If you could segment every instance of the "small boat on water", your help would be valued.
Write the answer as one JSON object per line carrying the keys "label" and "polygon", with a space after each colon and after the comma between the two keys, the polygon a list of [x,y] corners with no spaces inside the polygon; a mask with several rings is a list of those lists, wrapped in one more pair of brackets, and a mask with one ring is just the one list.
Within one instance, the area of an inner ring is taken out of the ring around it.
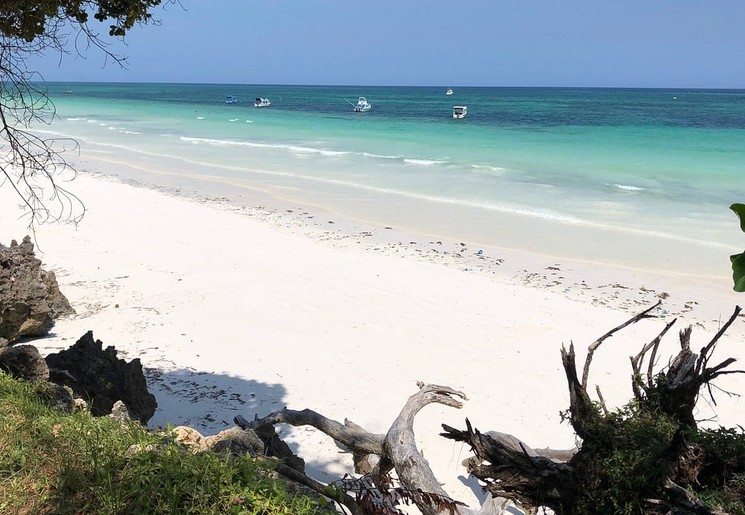
{"label": "small boat on water", "polygon": [[238,103],[238,99],[237,96],[229,95],[225,97],[225,103],[227,104],[231,104]]}
{"label": "small boat on water", "polygon": [[271,102],[270,100],[266,98],[256,97],[255,101],[254,106],[258,108],[271,106]]}
{"label": "small boat on water", "polygon": [[453,106],[452,118],[457,119],[462,119],[466,117],[467,113],[467,106]]}
{"label": "small boat on water", "polygon": [[446,95],[453,95],[454,93],[452,88],[448,88],[446,92]]}
{"label": "small boat on water", "polygon": [[359,97],[357,104],[354,104],[354,111],[357,112],[366,112],[371,110],[371,104],[367,101],[365,97]]}

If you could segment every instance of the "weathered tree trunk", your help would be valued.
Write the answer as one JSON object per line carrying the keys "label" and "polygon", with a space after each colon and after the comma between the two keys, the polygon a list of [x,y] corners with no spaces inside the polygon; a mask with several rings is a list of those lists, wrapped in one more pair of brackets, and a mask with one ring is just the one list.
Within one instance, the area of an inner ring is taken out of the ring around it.
{"label": "weathered tree trunk", "polygon": [[[733,314],[698,355],[690,349],[691,326],[683,330],[679,334],[681,349],[670,365],[667,371],[654,374],[653,369],[654,358],[661,340],[661,336],[671,327],[674,321],[669,324],[658,338],[643,348],[637,356],[631,358],[634,375],[636,379],[634,393],[637,401],[649,397],[653,392],[660,400],[660,408],[684,426],[695,427],[696,423],[693,412],[702,387],[721,375],[744,372],[740,370],[725,370],[728,366],[735,362],[735,358],[729,358],[712,367],[707,366],[718,341],[737,318],[742,309],[737,305]],[[652,350],[645,382],[641,380],[641,371],[646,353]]]}
{"label": "weathered tree trunk", "polygon": [[[429,404],[436,403],[458,408],[462,407],[462,399],[466,399],[466,395],[449,387],[419,383],[420,390],[410,397],[386,435],[369,433],[359,426],[347,420],[342,424],[309,409],[298,411],[284,409],[250,422],[242,417],[236,417],[235,422],[244,429],[258,429],[285,423],[296,426],[310,425],[330,436],[337,444],[351,451],[354,457],[356,472],[367,475],[361,480],[346,480],[341,482],[348,491],[354,493],[358,506],[363,513],[378,514],[392,514],[400,513],[395,506],[401,501],[412,500],[424,515],[501,515],[509,504],[509,500],[489,498],[478,512],[465,505],[453,500],[441,486],[426,460],[417,449],[413,428],[414,418],[421,409]],[[395,468],[401,487],[390,486],[387,474]]]}
{"label": "weathered tree trunk", "polygon": [[[466,399],[466,395],[449,387],[433,385],[420,385],[420,391],[410,397],[386,435],[382,463],[392,463],[402,485],[411,491],[417,506],[424,515],[442,515],[452,512],[453,506],[438,501],[450,497],[442,488],[426,460],[417,449],[413,427],[414,418],[423,407],[432,403],[438,403],[460,409],[462,405],[461,399]],[[460,513],[466,513],[464,509]]]}
{"label": "weathered tree trunk", "polygon": [[[461,431],[446,425],[442,426],[445,431],[441,436],[470,444],[475,457],[466,461],[466,467],[468,472],[486,483],[486,490],[495,497],[508,498],[519,504],[529,507],[547,506],[560,513],[565,499],[572,499],[577,487],[572,467],[564,462],[539,455],[525,444],[512,436],[501,433],[482,433],[472,427],[470,421],[466,418],[466,431]],[[562,451],[568,455],[572,451]],[[541,499],[541,503],[536,503],[536,499]]]}

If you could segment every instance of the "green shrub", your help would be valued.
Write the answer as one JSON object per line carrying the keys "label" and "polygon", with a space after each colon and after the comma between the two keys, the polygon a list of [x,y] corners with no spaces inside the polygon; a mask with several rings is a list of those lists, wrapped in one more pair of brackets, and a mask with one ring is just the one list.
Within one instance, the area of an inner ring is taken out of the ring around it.
{"label": "green shrub", "polygon": [[633,402],[618,411],[596,419],[597,423],[592,429],[590,438],[583,441],[582,450],[576,459],[577,475],[583,486],[583,491],[578,493],[579,503],[577,507],[581,513],[599,513],[638,514],[645,513],[648,508],[646,501],[665,480],[669,473],[669,464],[666,458],[674,439],[677,426],[671,419],[652,407],[649,403]]}

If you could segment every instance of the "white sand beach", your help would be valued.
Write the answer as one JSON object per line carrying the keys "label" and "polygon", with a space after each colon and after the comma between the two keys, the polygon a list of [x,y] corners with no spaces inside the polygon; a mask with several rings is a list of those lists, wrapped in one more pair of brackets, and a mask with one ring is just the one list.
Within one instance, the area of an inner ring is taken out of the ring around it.
{"label": "white sand beach", "polygon": [[[603,344],[594,359],[590,382],[599,384],[610,406],[619,406],[631,397],[629,357],[653,338],[673,316],[679,316],[678,329],[694,324],[693,347],[703,347],[744,298],[732,292],[728,276],[706,280],[591,264],[481,246],[477,242],[448,240],[348,221],[314,208],[259,198],[222,198],[171,188],[148,188],[85,172],[69,186],[87,205],[87,214],[79,225],[42,225],[36,230],[37,253],[46,268],[55,272],[61,288],[78,313],[57,323],[50,337],[37,343],[45,354],[70,346],[88,330],[127,359],[140,358],[159,406],[151,426],[189,424],[207,435],[231,426],[234,415],[262,416],[284,406],[296,409],[310,408],[338,421],[348,418],[370,431],[384,433],[419,381],[450,386],[465,392],[469,399],[462,410],[433,405],[422,410],[415,428],[420,448],[452,497],[476,506],[477,498],[466,483],[461,461],[470,455],[467,448],[438,437],[441,423],[463,428],[467,416],[478,429],[510,432],[535,447],[573,447],[572,429],[558,415],[569,403],[559,349],[573,341],[581,357],[591,342],[632,315],[663,298],[659,316],[626,329]],[[351,470],[351,458],[315,429],[284,428],[283,433],[317,478],[328,482]],[[745,401],[717,392],[716,408],[704,397],[699,404],[699,418],[730,426],[745,420]],[[9,188],[0,188],[0,244],[21,239],[29,232]],[[745,358],[745,326],[740,318],[721,342],[715,356]],[[726,390],[745,393],[745,379],[728,375],[717,384]],[[677,350],[673,334],[664,346],[660,366]]]}

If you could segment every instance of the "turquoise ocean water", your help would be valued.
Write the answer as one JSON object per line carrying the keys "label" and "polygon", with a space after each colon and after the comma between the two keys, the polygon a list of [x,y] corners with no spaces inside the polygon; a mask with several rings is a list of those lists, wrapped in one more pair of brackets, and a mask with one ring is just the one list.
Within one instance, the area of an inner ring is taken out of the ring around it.
{"label": "turquoise ocean water", "polygon": [[[745,202],[745,91],[620,89],[458,88],[448,97],[445,87],[370,87],[50,83],[49,93],[57,108],[57,119],[43,132],[77,138],[84,154],[138,162],[138,167],[212,179],[236,188],[258,188],[289,199],[304,200],[347,216],[388,225],[405,225],[434,235],[445,234],[481,242],[568,255],[583,241],[575,254],[607,261],[614,254],[620,262],[634,262],[653,241],[661,253],[674,244],[693,253],[709,250],[724,256],[744,243],[736,218],[727,207],[733,202]],[[350,103],[364,95],[374,108],[368,113],[354,113]],[[453,105],[468,105],[468,117],[460,121],[451,118]],[[255,96],[272,100],[270,109],[253,108]],[[238,96],[238,103],[225,104],[225,95]]]}

